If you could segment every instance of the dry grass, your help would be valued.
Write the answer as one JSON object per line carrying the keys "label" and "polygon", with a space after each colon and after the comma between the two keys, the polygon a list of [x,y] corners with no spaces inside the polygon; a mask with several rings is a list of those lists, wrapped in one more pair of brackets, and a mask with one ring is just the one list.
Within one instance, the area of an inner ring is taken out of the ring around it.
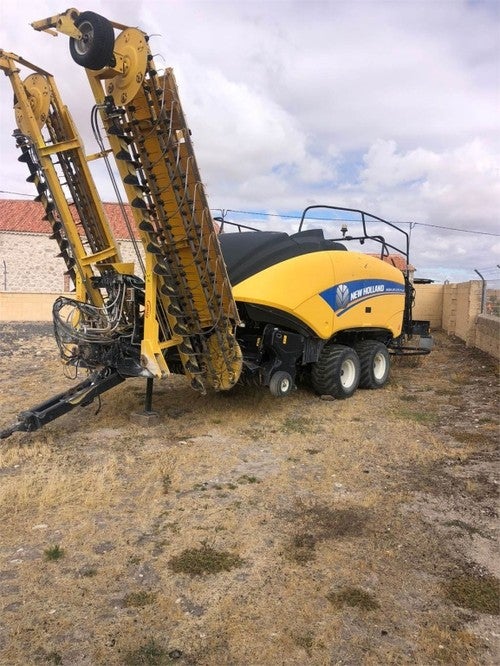
{"label": "dry grass", "polygon": [[99,508],[108,502],[111,487],[117,492],[120,485],[117,460],[113,457],[102,465],[96,465],[84,470],[58,463],[57,456],[44,462],[30,464],[30,469],[6,479],[0,488],[0,516],[5,519],[14,514],[36,513],[40,515],[53,508],[63,511],[66,509],[71,514],[79,508],[85,507],[89,510]]}
{"label": "dry grass", "polygon": [[156,599],[156,593],[148,591],[141,590],[136,592],[129,592],[125,597],[122,604],[126,607],[141,608],[154,603]]}
{"label": "dry grass", "polygon": [[[381,392],[359,391],[349,401],[323,402],[304,389],[281,401],[265,392],[238,387],[229,394],[198,396],[178,377],[157,385],[153,405],[162,415],[162,424],[146,430],[131,424],[127,415],[140,408],[144,385],[131,379],[103,398],[102,410],[96,418],[93,406],[72,412],[36,433],[16,435],[0,447],[0,513],[2,524],[0,551],[0,662],[12,666],[41,663],[126,665],[159,664],[231,665],[235,666],[353,664],[495,664],[492,629],[487,622],[497,610],[492,601],[497,582],[494,564],[496,488],[493,471],[497,416],[493,372],[474,373],[475,354],[443,337],[433,355],[409,366],[397,362],[390,384]],[[46,385],[54,367],[53,360],[31,372],[25,348],[12,362],[0,358],[4,412],[8,415],[46,396]],[[449,397],[458,398],[464,395],[459,413],[452,412]],[[48,562],[45,552],[56,547],[64,556]],[[13,367],[26,377],[8,379]],[[478,557],[484,570],[472,566]]]}
{"label": "dry grass", "polygon": [[326,596],[335,608],[342,608],[345,606],[356,608],[366,611],[375,610],[380,607],[373,594],[359,588],[349,586],[330,593]]}
{"label": "dry grass", "polygon": [[473,632],[462,628],[462,625],[449,618],[445,618],[441,624],[431,624],[422,631],[419,637],[423,647],[422,656],[422,664],[442,664],[453,665],[458,664],[472,666],[480,663],[495,664],[496,660],[495,654],[485,659],[479,656],[484,652],[484,643]]}
{"label": "dry grass", "polygon": [[500,581],[495,577],[490,575],[482,576],[471,574],[462,574],[450,578],[444,585],[444,590],[447,598],[456,605],[482,613],[496,615],[500,615]]}

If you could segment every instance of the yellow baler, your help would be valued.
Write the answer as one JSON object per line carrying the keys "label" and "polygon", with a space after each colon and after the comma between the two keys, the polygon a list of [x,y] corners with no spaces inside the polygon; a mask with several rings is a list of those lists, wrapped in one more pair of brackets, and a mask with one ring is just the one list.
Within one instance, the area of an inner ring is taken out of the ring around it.
{"label": "yellow baler", "polygon": [[[16,124],[14,136],[47,223],[75,288],[74,297],[59,297],[53,306],[54,330],[64,363],[89,374],[80,384],[22,413],[18,422],[0,433],[0,438],[38,428],[79,405],[84,405],[129,377],[144,377],[147,381],[145,412],[150,412],[153,378],[164,379],[171,373],[183,373],[195,390],[230,390],[239,380],[269,387],[274,396],[285,396],[303,380],[311,383],[317,393],[345,399],[359,387],[380,388],[388,381],[391,353],[426,353],[429,349],[428,322],[413,322],[411,314],[413,291],[408,272],[409,236],[395,225],[358,210],[327,206],[322,208],[356,217],[363,227],[358,237],[331,238],[320,228],[307,228],[306,215],[320,206],[307,207],[296,233],[250,230],[228,234],[223,219],[219,235],[214,225],[172,69],[156,67],[147,34],[87,11],[70,10],[31,24],[36,31],[67,34],[72,59],[85,70],[95,101],[90,120],[100,152],[88,156],[75,123],[60,96],[52,75],[11,52],[0,50],[0,68],[12,83]],[[121,186],[130,207],[121,206],[136,256],[136,263],[123,261],[87,163],[95,159],[103,159],[121,204]],[[378,244],[380,258],[345,249],[348,240]],[[401,249],[386,241],[377,228],[383,226],[404,236]],[[402,255],[406,268],[404,272],[382,260],[393,250]],[[417,333],[425,344],[407,349],[405,340]],[[379,226],[370,234],[367,220]],[[22,67],[31,73],[21,79]]]}
{"label": "yellow baler", "polygon": [[[324,229],[301,229],[295,234],[257,230],[221,234],[220,243],[243,327],[237,337],[243,351],[244,367],[241,379],[268,386],[275,396],[285,395],[301,380],[307,379],[317,392],[340,398],[350,397],[357,387],[381,388],[389,377],[389,353],[426,353],[430,345],[427,322],[416,322],[411,319],[412,288],[407,274],[382,259],[392,247],[379,235],[369,235],[366,224],[367,217],[394,228],[392,224],[359,211],[333,207],[323,207],[330,210],[358,213],[361,217],[363,231],[360,236],[337,239],[326,238]],[[348,240],[375,240],[381,247],[380,259],[365,253],[347,250]],[[405,341],[414,334],[422,335],[421,347],[406,348]],[[398,229],[406,240],[399,254],[407,260],[406,233]]]}

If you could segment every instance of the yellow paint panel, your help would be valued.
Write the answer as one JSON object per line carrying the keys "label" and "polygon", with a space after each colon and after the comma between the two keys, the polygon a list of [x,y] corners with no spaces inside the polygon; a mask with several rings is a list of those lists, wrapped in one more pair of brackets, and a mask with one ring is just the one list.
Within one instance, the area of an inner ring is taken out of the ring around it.
{"label": "yellow paint panel", "polygon": [[387,280],[404,285],[404,276],[400,270],[374,257],[350,251],[327,251],[311,253],[290,259],[270,267],[243,281],[232,289],[236,301],[249,303],[277,309],[294,316],[306,324],[321,338],[328,339],[338,331],[362,327],[384,328],[396,335],[400,334],[404,305],[404,294],[383,294],[364,300],[338,316],[320,294],[331,287],[355,280]]}
{"label": "yellow paint panel", "polygon": [[233,288],[233,293],[236,300],[240,301],[260,304],[281,309],[292,313],[302,303],[310,298],[312,294],[318,293],[332,285],[333,269],[331,252],[317,252],[293,258],[272,266],[241,282]]}
{"label": "yellow paint panel", "polygon": [[334,313],[332,309],[321,296],[316,295],[300,305],[293,314],[300,319],[304,321],[321,339],[327,339],[331,337],[334,324]]}

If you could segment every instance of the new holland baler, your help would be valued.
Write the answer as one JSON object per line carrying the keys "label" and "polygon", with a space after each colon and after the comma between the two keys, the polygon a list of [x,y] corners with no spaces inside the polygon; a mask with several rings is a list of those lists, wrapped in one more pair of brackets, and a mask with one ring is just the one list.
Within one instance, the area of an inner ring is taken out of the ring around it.
{"label": "new holland baler", "polygon": [[[0,49],[0,67],[10,81],[14,92],[15,140],[50,233],[74,285],[74,295],[61,297],[53,304],[54,330],[63,363],[87,375],[81,383],[20,414],[17,423],[0,432],[2,439],[17,431],[33,431],[133,376],[147,379],[146,411],[150,405],[153,379],[181,372],[195,390],[229,390],[241,381],[268,387],[274,396],[285,396],[303,381],[320,394],[346,399],[359,387],[380,388],[388,381],[391,353],[428,353],[430,346],[427,323],[412,320],[413,289],[409,274],[409,235],[393,224],[359,210],[327,206],[306,208],[296,233],[256,230],[222,220],[219,234],[213,222],[172,70],[156,67],[146,32],[108,20],[93,12],[71,9],[32,24],[35,30],[69,35],[70,55],[85,70],[95,101],[90,120],[100,152],[87,156],[78,129],[60,95],[52,75],[14,54]],[[136,255],[136,262],[124,262],[87,164],[94,159],[104,160],[118,198]],[[360,228],[358,235],[337,237],[331,226],[311,225],[307,217],[321,210],[345,215]],[[376,244],[378,256],[346,249],[349,242]],[[401,234],[401,245],[385,239],[383,229]],[[388,263],[394,251],[402,257],[403,269]],[[408,346],[407,341],[416,335],[421,344]],[[120,188],[124,191],[129,207],[124,206]],[[31,72],[22,79],[22,67]]]}

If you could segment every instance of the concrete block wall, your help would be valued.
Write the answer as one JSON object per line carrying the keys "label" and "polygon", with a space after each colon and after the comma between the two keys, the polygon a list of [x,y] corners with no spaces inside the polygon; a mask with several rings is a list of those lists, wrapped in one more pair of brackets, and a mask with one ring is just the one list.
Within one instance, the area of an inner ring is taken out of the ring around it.
{"label": "concrete block wall", "polygon": [[481,311],[481,303],[482,285],[480,280],[462,283],[438,285],[440,284],[416,285],[416,296],[413,314],[415,319],[422,319],[431,321],[431,328],[437,329],[441,328],[451,335],[455,335],[465,341],[467,345],[474,346],[476,333],[476,320]]}
{"label": "concrete block wall", "polygon": [[479,315],[477,318],[476,327],[475,346],[500,361],[500,317],[489,315]]}
{"label": "concrete block wall", "polygon": [[442,323],[442,327],[448,334],[453,335],[455,334],[457,313],[457,284],[445,284],[443,287],[443,300]]}
{"label": "concrete block wall", "polygon": [[430,321],[431,329],[438,330],[442,328],[443,308],[444,285],[440,284],[417,284],[415,287],[416,293],[415,298],[415,302],[413,310],[413,318],[416,320]]}
{"label": "concrete block wall", "polygon": [[454,334],[458,337],[465,341],[467,346],[474,346],[476,333],[476,320],[481,311],[481,298],[482,286],[480,281],[471,281],[467,283],[460,283],[456,285],[456,317]]}
{"label": "concrete block wall", "polygon": [[[415,319],[429,320],[433,330],[441,329],[464,340],[468,346],[476,346],[499,360],[500,317],[488,315],[480,315],[481,295],[481,281],[474,281],[466,283],[439,285],[416,285],[416,298],[413,314]],[[38,282],[31,293],[20,290],[0,291],[0,322],[17,321],[52,321],[52,306],[57,297],[64,292],[62,279],[61,289],[48,289],[42,290]],[[135,261],[135,255],[131,243],[122,243],[122,252],[125,261]],[[18,256],[19,268],[18,273],[21,274],[22,259]],[[53,270],[47,266],[47,275]],[[27,276],[26,284],[31,284]]]}
{"label": "concrete block wall", "polygon": [[492,315],[481,315],[481,306],[482,284],[480,280],[465,283],[437,285],[415,285],[416,293],[415,306],[413,312],[415,319],[430,320],[432,329],[442,329],[450,335],[455,335],[465,341],[467,345],[476,347],[500,361],[500,317]]}
{"label": "concrete block wall", "polygon": [[0,322],[17,322],[21,321],[25,322],[52,321],[52,307],[54,302],[62,293],[38,293],[0,292]]}

